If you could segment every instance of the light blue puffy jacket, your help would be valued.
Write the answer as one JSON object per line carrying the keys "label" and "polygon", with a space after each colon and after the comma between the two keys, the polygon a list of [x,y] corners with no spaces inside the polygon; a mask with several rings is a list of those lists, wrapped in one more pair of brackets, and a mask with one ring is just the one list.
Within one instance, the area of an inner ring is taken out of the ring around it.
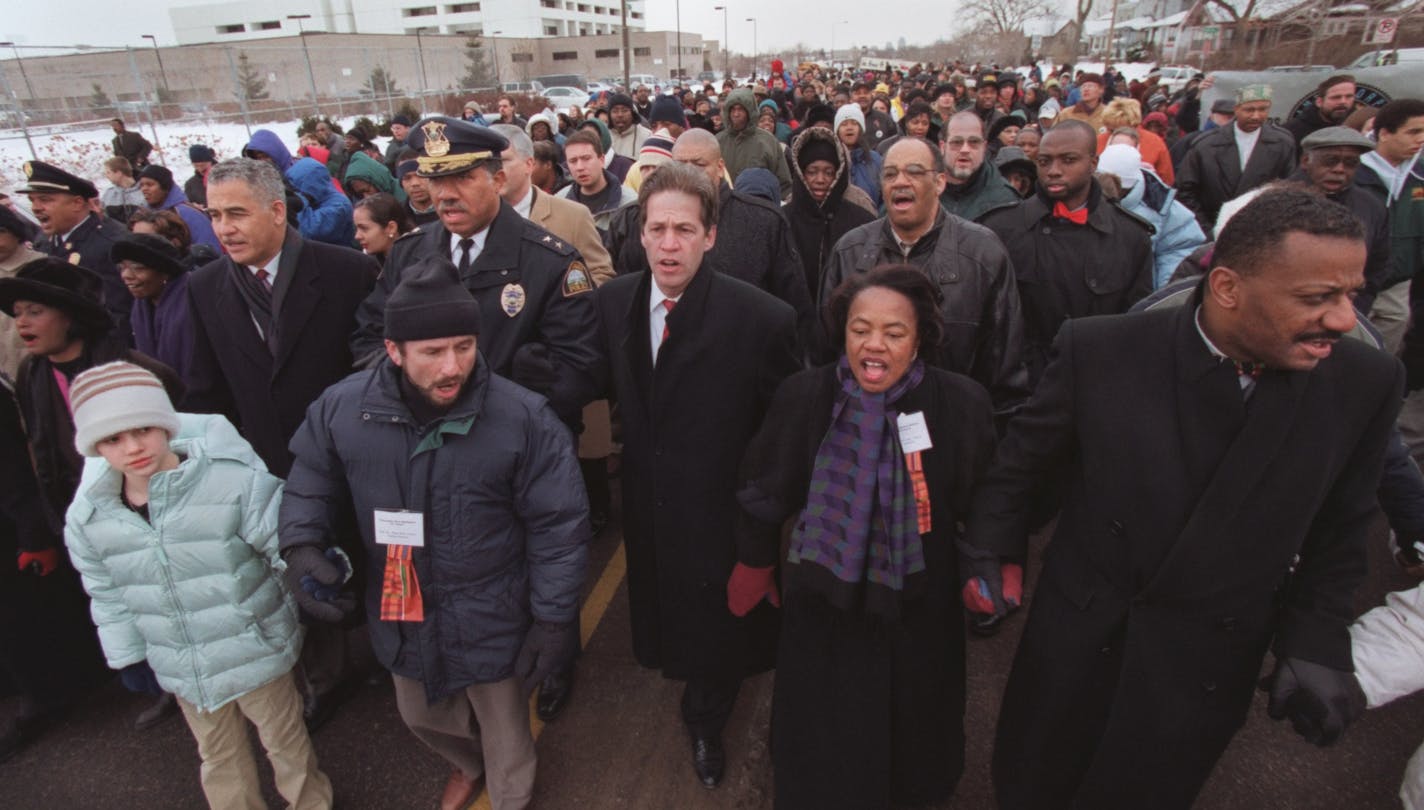
{"label": "light blue puffy jacket", "polygon": [[1152,238],[1154,261],[1154,290],[1165,286],[1180,263],[1207,240],[1192,211],[1176,199],[1177,190],[1163,182],[1153,171],[1143,168],[1143,179],[1124,194],[1120,202],[1120,206],[1151,223],[1155,229]]}
{"label": "light blue puffy jacket", "polygon": [[118,669],[147,659],[162,687],[204,711],[213,710],[290,671],[297,659],[302,640],[296,605],[281,581],[282,564],[278,556],[277,520],[283,482],[270,474],[252,449],[223,416],[181,414],[181,432],[170,444],[181,460],[178,468],[156,474],[150,482],[149,523],[123,505],[119,496],[123,476],[100,457],[87,459],[79,489],[67,513],[65,537],[71,558],[92,600],[91,609],[110,668]]}

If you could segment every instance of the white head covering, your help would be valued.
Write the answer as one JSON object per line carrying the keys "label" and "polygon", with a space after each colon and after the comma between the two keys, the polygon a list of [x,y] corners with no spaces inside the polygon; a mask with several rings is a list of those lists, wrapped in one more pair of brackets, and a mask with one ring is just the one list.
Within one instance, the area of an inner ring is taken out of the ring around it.
{"label": "white head covering", "polygon": [[1127,144],[1114,144],[1105,148],[1098,158],[1098,170],[1116,175],[1124,189],[1133,189],[1142,180],[1142,160],[1138,149]]}

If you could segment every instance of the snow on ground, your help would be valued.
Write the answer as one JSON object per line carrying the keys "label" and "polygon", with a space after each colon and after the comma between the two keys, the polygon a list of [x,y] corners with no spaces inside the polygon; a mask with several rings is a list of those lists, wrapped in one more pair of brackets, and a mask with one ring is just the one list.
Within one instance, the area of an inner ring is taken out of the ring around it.
{"label": "snow on ground", "polygon": [[[154,161],[169,166],[180,186],[192,173],[188,156],[189,145],[202,144],[212,147],[220,160],[238,156],[249,138],[249,130],[241,122],[181,120],[157,123],[157,140],[151,126],[135,122],[130,126],[156,145]],[[30,138],[34,145],[35,157],[95,182],[102,189],[110,184],[104,179],[103,162],[113,154],[111,144],[114,132],[107,126],[86,129],[54,131],[31,129]],[[2,129],[0,133],[0,188],[8,192],[24,184],[23,163],[33,157],[20,129]],[[254,123],[251,130],[268,129],[276,133],[292,152],[296,152],[298,120],[274,123]],[[338,122],[343,126],[354,121],[355,117]],[[377,139],[378,145],[384,146],[385,139]],[[22,195],[17,201],[23,205]]]}

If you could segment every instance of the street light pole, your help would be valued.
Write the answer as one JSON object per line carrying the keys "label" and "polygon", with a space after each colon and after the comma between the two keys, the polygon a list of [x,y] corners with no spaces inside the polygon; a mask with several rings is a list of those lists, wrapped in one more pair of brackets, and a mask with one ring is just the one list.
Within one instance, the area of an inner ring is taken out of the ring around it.
{"label": "street light pole", "polygon": [[835,42],[836,26],[843,24],[848,24],[848,20],[841,20],[832,23],[831,32],[831,41],[830,60],[832,67],[834,67],[835,59]]}
{"label": "street light pole", "polygon": [[727,6],[715,6],[714,9],[723,12],[724,20],[724,39],[722,43],[724,54],[724,80],[730,77],[730,70],[729,63],[730,53],[728,41],[728,10]]}
{"label": "street light pole", "polygon": [[681,82],[683,73],[680,16],[680,0],[676,0],[675,4],[676,20],[677,74],[677,81]]}
{"label": "street light pole", "polygon": [[169,87],[166,76],[166,72],[161,57],[161,52],[154,35],[145,34],[140,36],[151,41],[155,54],[160,73],[162,86],[166,95],[169,91]]}
{"label": "street light pole", "polygon": [[309,52],[304,34],[303,20],[310,19],[312,15],[308,14],[298,14],[294,15],[287,15],[287,19],[296,21],[299,28],[299,38],[301,42],[308,73],[313,107],[314,111],[319,113],[318,93]]}
{"label": "street light pole", "polygon": [[33,103],[36,99],[34,91],[23,65],[23,62],[19,52],[17,43],[10,41],[8,42],[0,42],[0,47],[10,47],[14,53],[16,61],[25,84],[30,101]]}
{"label": "street light pole", "polygon": [[502,83],[500,77],[500,73],[498,61],[499,57],[496,37],[502,34],[502,31],[493,31],[491,37],[491,45],[493,52],[493,57],[497,91],[502,93]]}
{"label": "street light pole", "polygon": [[[13,107],[14,114],[18,119],[26,143],[29,148],[32,159],[38,160],[38,156],[28,130],[27,117],[2,69],[0,69],[0,84]],[[6,45],[13,45],[13,43],[0,43]]]}
{"label": "street light pole", "polygon": [[753,50],[753,62],[751,74],[751,79],[754,84],[757,76],[758,60],[757,33],[757,19],[754,17],[748,17],[745,21],[752,22],[754,31],[753,38],[754,45]]}
{"label": "street light pole", "polygon": [[[423,109],[425,97],[429,94],[425,59],[424,58],[422,35],[422,28],[417,27],[415,31],[417,41],[418,57],[420,66],[422,89],[422,101],[421,105]],[[390,83],[387,79],[386,86],[387,95],[389,96]]]}

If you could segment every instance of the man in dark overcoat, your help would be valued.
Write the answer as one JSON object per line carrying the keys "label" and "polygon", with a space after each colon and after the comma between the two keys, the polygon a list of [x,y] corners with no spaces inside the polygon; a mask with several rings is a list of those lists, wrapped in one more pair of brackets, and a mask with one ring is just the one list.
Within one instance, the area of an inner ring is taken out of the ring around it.
{"label": "man in dark overcoat", "polygon": [[1054,357],[1028,405],[1010,424],[990,472],[976,493],[967,542],[992,558],[974,563],[968,578],[998,596],[996,555],[1020,554],[1028,526],[1021,504],[1042,484],[1057,482],[1067,494],[1005,692],[996,740],[993,774],[1000,807],[1188,808],[1247,713],[1267,649],[1275,654],[1270,712],[1327,745],[1363,706],[1352,673],[1349,634],[1353,590],[1366,571],[1365,531],[1373,515],[1386,440],[1398,410],[1404,371],[1393,358],[1341,337],[1357,323],[1350,294],[1363,285],[1366,249],[1362,227],[1349,211],[1309,190],[1289,187],[1264,193],[1233,218],[1216,243],[1215,263],[1189,306],[1167,311],[1067,321],[1056,340]]}
{"label": "man in dark overcoat", "polygon": [[1285,178],[1295,170],[1297,149],[1293,136],[1284,129],[1268,122],[1273,96],[1269,86],[1257,84],[1244,87],[1237,91],[1233,122],[1202,135],[1193,144],[1177,171],[1178,200],[1196,213],[1200,225],[1206,233],[1211,234],[1223,203],[1265,183]]}
{"label": "man in dark overcoat", "polygon": [[[226,255],[194,271],[188,287],[194,336],[186,410],[224,414],[235,424],[273,474],[285,479],[294,460],[288,445],[311,405],[326,388],[350,374],[353,364],[347,340],[356,327],[355,311],[375,283],[379,268],[373,259],[354,250],[305,239],[287,224],[283,177],[270,162],[237,158],[216,165],[208,174],[208,207]],[[348,674],[344,629],[314,624],[306,637],[302,658],[309,726],[319,726],[338,701],[337,691]],[[352,530],[337,539],[359,562],[362,549]]]}
{"label": "man in dark overcoat", "polygon": [[639,663],[685,683],[681,712],[692,739],[694,767],[703,785],[715,788],[725,770],[721,736],[743,677],[770,667],[774,659],[778,613],[765,603],[740,619],[728,609],[727,582],[736,561],[734,535],[739,462],[780,381],[797,369],[796,314],[791,307],[755,287],[704,267],[703,257],[716,239],[717,194],[704,174],[693,167],[669,163],[644,184],[641,191],[642,239],[651,271],[616,277],[595,292],[606,371],[621,414],[623,446],[623,511],[634,653]]}

